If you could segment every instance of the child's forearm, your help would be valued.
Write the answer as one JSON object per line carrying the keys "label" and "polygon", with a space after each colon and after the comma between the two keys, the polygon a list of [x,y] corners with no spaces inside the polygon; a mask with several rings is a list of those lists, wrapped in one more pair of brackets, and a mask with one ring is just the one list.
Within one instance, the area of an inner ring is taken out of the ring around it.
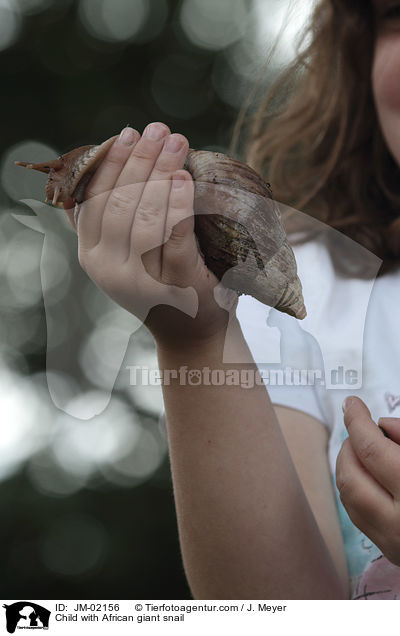
{"label": "child's forearm", "polygon": [[[308,599],[330,599],[343,598],[336,571],[307,501],[292,463],[266,390],[263,385],[247,389],[239,386],[181,385],[174,381],[163,386],[172,474],[181,547],[186,575],[194,597],[198,599]],[[175,369],[183,365],[199,369],[242,369],[243,365],[222,364],[223,337],[190,351],[167,351],[158,347],[159,369]],[[247,347],[239,325],[235,322],[233,341],[238,353]]]}

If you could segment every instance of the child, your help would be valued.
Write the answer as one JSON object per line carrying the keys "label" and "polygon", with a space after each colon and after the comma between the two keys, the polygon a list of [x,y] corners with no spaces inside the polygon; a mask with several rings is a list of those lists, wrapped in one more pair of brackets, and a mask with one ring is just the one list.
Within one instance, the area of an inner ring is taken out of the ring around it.
{"label": "child", "polygon": [[[276,198],[302,210],[338,229],[383,259],[371,297],[365,324],[362,388],[357,394],[367,403],[376,422],[380,415],[390,415],[399,405],[394,343],[398,326],[388,302],[399,283],[400,138],[396,126],[400,121],[400,4],[381,0],[325,0],[317,3],[310,28],[311,42],[277,82],[255,116],[246,160],[259,171],[268,175]],[[379,432],[371,424],[368,409],[360,410],[366,420],[360,431],[348,427],[348,418],[363,406],[356,400],[351,402],[351,410],[344,415],[350,439],[342,423],[339,405],[345,396],[342,391],[327,391],[315,386],[313,393],[302,393],[301,408],[323,422],[329,431],[329,453],[332,473],[337,459],[336,479],[342,501],[349,516],[339,507],[353,598],[398,598],[400,590],[399,516],[393,512],[400,475],[399,454],[395,442],[400,442],[400,423],[392,419],[382,423],[392,439],[392,443],[379,439]],[[310,245],[300,247],[297,257],[318,258],[319,281],[325,288],[319,299],[326,301],[325,310],[319,309],[325,323],[329,322],[331,343],[351,365],[357,354],[349,336],[356,324],[357,303],[365,283],[365,271],[358,271],[358,280],[343,262],[343,251],[336,249],[330,254],[341,277],[333,278],[331,264],[321,246]],[[296,408],[296,391],[268,390],[273,401]],[[282,94],[286,86],[291,87],[289,103],[274,109],[270,105],[275,94]],[[306,287],[312,278],[311,270],[305,270],[302,280]],[[249,324],[248,315],[242,311],[242,324]],[[377,547],[393,562],[388,563]]]}
{"label": "child", "polygon": [[[330,431],[338,431],[343,421],[328,390],[325,410],[311,410],[307,401],[273,407],[265,386],[193,385],[171,380],[163,389],[178,526],[185,571],[195,599],[346,599],[385,591],[395,597],[400,571],[400,486],[400,437],[396,420],[385,420],[385,428],[392,439],[385,437],[372,420],[366,404],[356,396],[347,401],[344,420],[349,434],[339,453],[336,477],[342,500],[354,524],[351,528],[376,551],[371,574],[350,570],[351,587],[327,449]],[[316,7],[308,63],[290,102],[269,128],[260,116],[255,127],[249,160],[273,184],[274,198],[319,216],[383,257],[386,268],[397,266],[398,258],[395,241],[398,167],[400,163],[400,137],[395,126],[400,112],[400,25],[396,8],[385,2],[324,0]],[[193,228],[193,181],[183,167],[189,141],[160,122],[147,125],[142,137],[131,128],[125,128],[90,182],[78,217],[79,261],[90,277],[119,304],[144,319],[155,339],[160,369],[243,369],[243,364],[222,362],[228,322],[231,360],[252,359],[244,333],[251,333],[235,294],[213,297],[217,279],[208,271],[198,251]],[[387,339],[388,358],[376,363],[377,378],[393,360],[392,310],[386,309],[379,322],[380,343]],[[397,269],[377,281],[389,280],[392,294],[400,273]],[[355,540],[344,532],[349,563]],[[379,287],[378,299],[388,303],[388,287]],[[385,404],[366,392],[365,401],[372,400],[383,411]],[[394,383],[386,389],[395,396]],[[73,225],[73,210],[66,210]],[[258,306],[251,298],[249,310]],[[258,369],[254,361],[245,368]]]}

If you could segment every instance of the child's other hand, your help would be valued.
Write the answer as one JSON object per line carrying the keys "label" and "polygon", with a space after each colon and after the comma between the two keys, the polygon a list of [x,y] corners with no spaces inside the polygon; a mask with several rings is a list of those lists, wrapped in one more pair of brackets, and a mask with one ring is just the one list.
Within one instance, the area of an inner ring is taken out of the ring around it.
{"label": "child's other hand", "polygon": [[[79,262],[95,283],[115,301],[145,322],[159,343],[166,347],[179,347],[212,338],[226,326],[229,314],[214,301],[214,289],[219,281],[207,268],[199,252],[195,235],[193,210],[194,186],[190,173],[182,169],[188,150],[188,140],[181,134],[170,134],[169,128],[161,123],[148,124],[141,138],[137,131],[127,128],[123,131],[126,137],[116,140],[86,188],[85,201],[81,204],[78,219]],[[227,291],[218,298],[224,298],[226,309],[234,311],[237,304],[237,293]],[[67,212],[70,222],[74,225],[74,211],[70,208]],[[73,204],[71,200],[63,206],[67,208]]]}
{"label": "child's other hand", "polygon": [[379,421],[392,439],[387,438],[373,421],[369,410],[362,400],[356,397],[350,397],[345,408],[344,420],[349,436],[343,443],[337,459],[336,468],[336,482],[342,502],[351,520],[364,534],[368,536],[389,560],[400,567],[400,444],[400,418],[381,418]]}

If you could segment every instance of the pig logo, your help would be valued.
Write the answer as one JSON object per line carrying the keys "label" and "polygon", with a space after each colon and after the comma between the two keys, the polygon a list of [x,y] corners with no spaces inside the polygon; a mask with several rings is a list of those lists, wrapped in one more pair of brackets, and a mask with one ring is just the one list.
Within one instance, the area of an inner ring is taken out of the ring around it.
{"label": "pig logo", "polygon": [[[143,307],[139,317],[134,316],[111,300],[97,287],[80,267],[77,257],[77,237],[64,214],[57,214],[53,208],[39,201],[28,199],[22,200],[36,215],[13,215],[16,220],[31,229],[42,233],[44,237],[40,266],[41,280],[47,327],[46,373],[49,392],[56,407],[75,418],[88,419],[101,413],[107,406],[126,354],[130,338],[141,328],[151,307]],[[325,369],[326,389],[348,388],[342,382],[331,382],[331,371],[342,365],[356,370],[358,382],[352,385],[352,390],[361,387],[364,325],[371,291],[382,260],[368,252],[370,276],[367,281],[361,281],[357,288],[357,302],[351,306],[352,322],[345,320],[342,303],[337,298],[346,298],[347,288],[340,278],[333,275],[329,257],[323,247],[316,244],[304,259],[300,248],[295,251],[308,314],[302,323],[267,307],[249,296],[239,298],[238,311],[239,322],[243,315],[246,326],[249,315],[258,322],[243,331],[256,364],[272,364],[283,363],[300,368],[318,368]],[[113,329],[109,330],[101,344],[102,350],[107,352],[108,364],[99,359],[82,368],[82,352],[92,333],[93,325],[85,312],[86,300],[89,296],[93,305],[100,306],[99,315],[112,314]],[[354,260],[361,251],[365,257],[366,250],[344,235],[296,210],[292,210],[306,225],[312,223],[320,234],[334,236],[334,249]],[[66,256],[69,278],[61,302],[54,302],[54,290],[51,286],[51,274],[55,270],[54,255],[62,251]],[[244,264],[240,264],[228,271],[214,291],[215,301],[228,310],[233,301],[228,282]],[[198,300],[194,289],[175,287],[177,307],[193,317],[197,314]],[[249,362],[248,358],[237,360],[238,355],[230,329],[235,325],[230,321],[225,341],[223,363]],[[73,399],[84,395],[90,383],[96,385],[96,374],[100,365],[102,374],[101,383],[102,392],[96,402],[85,403]],[[343,333],[352,344],[351,351],[345,351],[340,346],[333,346],[332,339],[336,338],[339,344]],[[72,335],[60,340],[58,327],[61,320],[68,324]],[[322,311],[324,295],[328,290],[335,302],[329,304],[329,317]],[[60,382],[57,372],[74,380],[72,388]],[[304,352],[310,348],[304,346],[304,337],[312,344],[310,359],[304,359]],[[254,249],[244,260],[256,258]],[[152,279],[152,283],[164,288],[169,287]],[[286,206],[275,201],[282,212]],[[331,282],[332,289],[328,289],[326,278]],[[124,327],[118,331],[119,318]],[[295,341],[296,347],[289,346],[291,339]],[[293,351],[298,352],[300,356],[293,356]]]}
{"label": "pig logo", "polygon": [[50,616],[51,612],[45,608],[35,603],[26,601],[21,601],[10,605],[4,604],[3,606],[6,611],[6,625],[8,633],[13,634],[16,629],[48,629]]}

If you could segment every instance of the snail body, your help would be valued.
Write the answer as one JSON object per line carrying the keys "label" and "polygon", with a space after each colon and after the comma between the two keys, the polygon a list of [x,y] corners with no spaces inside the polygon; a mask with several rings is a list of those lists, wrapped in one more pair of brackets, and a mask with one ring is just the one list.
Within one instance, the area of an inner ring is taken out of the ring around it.
{"label": "snail body", "polygon": [[[189,149],[184,166],[192,176],[195,188],[194,204],[196,237],[207,267],[228,287],[240,293],[248,294],[265,304],[300,319],[306,316],[301,283],[298,277],[295,258],[286,236],[278,206],[273,199],[269,185],[249,166],[222,153]],[[100,145],[90,145],[77,148],[52,161],[39,163],[14,162],[18,165],[47,173],[46,202],[59,207],[71,197],[77,204],[83,202],[85,188],[117,136],[113,136]]]}

